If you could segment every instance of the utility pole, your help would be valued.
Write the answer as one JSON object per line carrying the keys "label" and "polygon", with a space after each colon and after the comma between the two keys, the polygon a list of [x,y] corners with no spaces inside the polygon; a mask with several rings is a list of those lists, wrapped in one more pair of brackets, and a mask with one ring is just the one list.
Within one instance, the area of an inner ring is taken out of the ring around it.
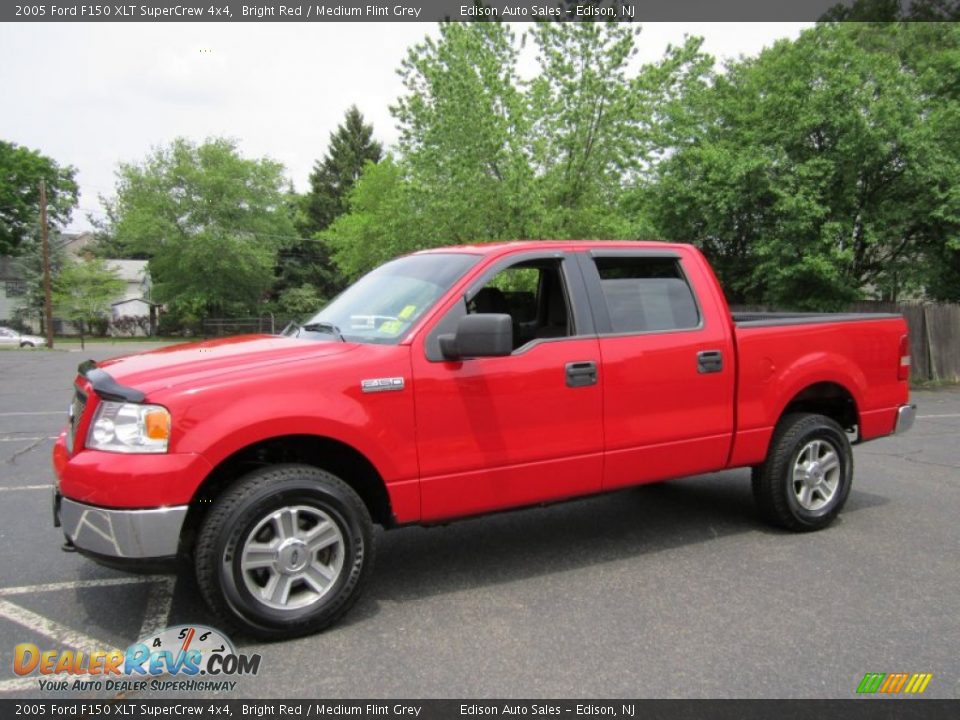
{"label": "utility pole", "polygon": [[52,349],[54,344],[53,335],[51,294],[50,259],[47,218],[47,202],[45,181],[41,179],[40,184],[40,224],[43,260],[44,309],[44,321],[47,347]]}

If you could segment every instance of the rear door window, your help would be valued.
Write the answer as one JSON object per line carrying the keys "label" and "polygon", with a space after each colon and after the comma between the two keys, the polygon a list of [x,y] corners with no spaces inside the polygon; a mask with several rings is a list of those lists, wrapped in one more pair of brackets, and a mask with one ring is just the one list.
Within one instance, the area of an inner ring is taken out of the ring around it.
{"label": "rear door window", "polygon": [[694,295],[682,271],[679,259],[664,257],[595,257],[595,261],[613,333],[655,332],[697,328],[700,323],[700,315]]}

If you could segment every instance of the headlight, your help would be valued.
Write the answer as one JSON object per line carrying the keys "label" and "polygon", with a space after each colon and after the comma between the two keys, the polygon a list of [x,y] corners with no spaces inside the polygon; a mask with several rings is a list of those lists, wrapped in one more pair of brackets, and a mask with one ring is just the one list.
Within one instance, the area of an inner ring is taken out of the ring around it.
{"label": "headlight", "polygon": [[86,445],[88,448],[121,453],[165,453],[167,449],[171,425],[170,413],[162,406],[107,401],[101,403],[98,407],[88,433]]}

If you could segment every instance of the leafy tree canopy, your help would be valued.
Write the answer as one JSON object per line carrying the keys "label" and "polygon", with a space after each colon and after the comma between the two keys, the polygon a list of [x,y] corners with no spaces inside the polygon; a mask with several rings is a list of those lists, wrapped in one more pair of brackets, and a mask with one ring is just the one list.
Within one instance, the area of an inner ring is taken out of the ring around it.
{"label": "leafy tree canopy", "polygon": [[272,285],[278,250],[297,241],[283,166],[269,159],[244,159],[232,140],[213,139],[198,145],[179,137],[168,146],[156,149],[141,163],[122,164],[117,172],[117,197],[105,202],[108,220],[101,229],[108,238],[106,252],[148,259],[155,300],[174,304],[195,315],[241,312],[253,309]]}
{"label": "leafy tree canopy", "polygon": [[304,304],[301,289],[308,284],[316,289],[317,299],[309,312],[314,312],[322,303],[323,298],[331,298],[343,288],[343,278],[330,258],[328,247],[314,236],[346,211],[347,197],[367,163],[378,163],[382,156],[382,145],[374,140],[372,126],[364,122],[363,116],[355,106],[350,106],[344,120],[330,136],[327,154],[315,163],[310,179],[310,189],[301,199],[297,227],[303,239],[281,252],[278,281],[274,288],[279,296],[281,310],[292,313],[292,308]]}
{"label": "leafy tree canopy", "polygon": [[960,114],[939,73],[945,57],[934,60],[921,46],[934,40],[957,55],[958,28],[899,24],[867,25],[842,23],[821,25],[807,31],[795,42],[781,41],[754,58],[736,60],[704,91],[692,95],[679,111],[695,131],[660,164],[652,181],[643,190],[648,214],[666,238],[698,242],[714,262],[733,301],[830,310],[859,297],[864,288],[893,298],[906,286],[923,284],[922,260],[957,233],[960,205],[956,182],[960,168]]}
{"label": "leafy tree canopy", "polygon": [[58,315],[79,324],[82,336],[92,324],[107,318],[111,309],[111,304],[122,294],[126,284],[115,271],[107,267],[105,259],[92,258],[81,262],[72,261],[64,264],[56,278],[52,290],[52,299]]}
{"label": "leafy tree canopy", "polygon": [[17,254],[24,242],[36,235],[39,227],[40,199],[40,180],[46,181],[48,222],[55,226],[66,226],[78,199],[78,188],[75,178],[76,170],[71,166],[61,167],[52,159],[36,151],[5,141],[0,141],[0,254]]}
{"label": "leafy tree canopy", "polygon": [[[337,219],[323,235],[333,247],[337,262],[351,277],[371,267],[395,248],[409,250],[448,243],[527,238],[634,237],[648,227],[623,204],[624,188],[632,186],[646,163],[655,157],[660,143],[658,105],[698,79],[710,63],[695,40],[669,50],[663,61],[636,69],[629,64],[636,51],[637,28],[613,23],[544,23],[518,39],[509,26],[498,23],[442,23],[438,39],[429,38],[410,50],[400,70],[406,91],[392,109],[401,133],[397,154],[389,166],[368,166],[350,197],[350,213]],[[520,44],[532,42],[538,51],[539,74],[530,82],[521,78],[517,68]]]}
{"label": "leafy tree canopy", "polygon": [[[43,260],[42,245],[39,238],[30,238],[21,245],[17,262],[17,266],[26,285],[26,291],[15,313],[20,320],[36,319],[45,334],[45,318],[44,314],[45,298],[43,278]],[[64,241],[58,233],[51,233],[49,240],[49,263],[52,278],[56,278],[68,261]]]}

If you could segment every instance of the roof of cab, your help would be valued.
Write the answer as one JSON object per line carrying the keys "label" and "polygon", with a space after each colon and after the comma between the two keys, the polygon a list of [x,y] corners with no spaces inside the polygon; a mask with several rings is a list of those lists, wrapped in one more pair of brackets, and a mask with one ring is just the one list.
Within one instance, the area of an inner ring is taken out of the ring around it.
{"label": "roof of cab", "polygon": [[685,244],[656,241],[620,241],[598,240],[526,240],[524,241],[494,242],[432,248],[419,251],[415,254],[450,252],[489,255],[518,251],[555,250],[578,251],[593,249],[678,249],[690,246]]}

